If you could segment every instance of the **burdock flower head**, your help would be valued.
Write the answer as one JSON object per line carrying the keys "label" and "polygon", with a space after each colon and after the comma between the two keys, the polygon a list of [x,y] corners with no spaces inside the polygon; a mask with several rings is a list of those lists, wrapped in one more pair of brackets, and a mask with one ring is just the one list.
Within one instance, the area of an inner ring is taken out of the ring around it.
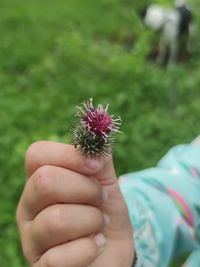
{"label": "burdock flower head", "polygon": [[91,97],[87,102],[82,103],[82,105],[78,107],[78,111],[76,115],[78,119],[72,130],[72,142],[75,146],[80,151],[88,156],[105,156],[111,153],[112,147],[115,137],[115,133],[119,132],[119,126],[121,125],[121,121],[120,117],[114,119],[114,116],[110,116],[107,112],[109,104],[105,107],[99,105],[95,108],[93,105],[93,101]]}

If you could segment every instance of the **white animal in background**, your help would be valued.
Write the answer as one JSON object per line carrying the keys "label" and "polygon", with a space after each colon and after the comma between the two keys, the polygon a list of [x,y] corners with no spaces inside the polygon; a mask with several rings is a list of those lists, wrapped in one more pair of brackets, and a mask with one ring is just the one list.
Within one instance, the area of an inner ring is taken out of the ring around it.
{"label": "white animal in background", "polygon": [[153,4],[146,7],[142,13],[143,20],[145,25],[155,31],[159,31],[161,34],[159,44],[159,50],[157,58],[157,62],[160,64],[164,64],[168,55],[167,65],[174,63],[177,61],[181,49],[188,50],[190,37],[191,33],[192,23],[192,14],[191,9],[187,6],[186,1],[182,0],[175,0],[175,8],[169,9],[163,7],[159,5]]}

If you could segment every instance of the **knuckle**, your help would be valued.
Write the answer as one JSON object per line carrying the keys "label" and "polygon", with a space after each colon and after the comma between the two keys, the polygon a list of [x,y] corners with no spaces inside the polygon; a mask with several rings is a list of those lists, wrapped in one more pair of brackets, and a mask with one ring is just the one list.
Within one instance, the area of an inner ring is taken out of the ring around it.
{"label": "knuckle", "polygon": [[45,225],[46,230],[51,236],[54,233],[60,234],[58,233],[63,233],[64,223],[63,225],[64,217],[63,210],[59,207],[55,205],[54,207],[49,208],[48,212],[44,218],[42,224]]}
{"label": "knuckle", "polygon": [[50,192],[50,183],[48,178],[49,178],[52,172],[51,167],[47,165],[44,165],[36,170],[36,171],[33,175],[32,179],[33,183],[33,185],[37,194],[41,196],[39,197],[47,197],[47,196]]}
{"label": "knuckle", "polygon": [[31,262],[33,257],[33,255],[31,254],[33,254],[29,247],[29,243],[28,245],[27,242],[22,242],[22,251],[24,256],[28,262]]}
{"label": "knuckle", "polygon": [[31,237],[31,231],[30,226],[28,223],[26,226],[25,225],[21,231],[21,238],[22,250],[23,254],[29,263],[30,262],[34,262],[38,260],[39,256],[34,248],[34,246]]}
{"label": "knuckle", "polygon": [[22,227],[25,222],[24,215],[23,216],[24,210],[24,208],[22,202],[23,197],[22,195],[17,206],[15,213],[15,220],[19,230],[20,231]]}
{"label": "knuckle", "polygon": [[19,203],[15,213],[15,219],[18,227],[20,227],[21,218],[20,211],[20,209],[19,205],[20,205]]}
{"label": "knuckle", "polygon": [[27,247],[29,246],[29,243],[28,242],[24,242],[22,245],[22,251],[25,258],[29,263],[35,262],[39,259],[39,255],[36,256],[35,254],[35,250],[31,247]]}
{"label": "knuckle", "polygon": [[26,156],[25,157],[27,161],[32,160],[33,160],[37,157],[38,153],[41,149],[42,145],[43,147],[44,141],[38,141],[33,143],[28,147],[28,148],[26,152]]}

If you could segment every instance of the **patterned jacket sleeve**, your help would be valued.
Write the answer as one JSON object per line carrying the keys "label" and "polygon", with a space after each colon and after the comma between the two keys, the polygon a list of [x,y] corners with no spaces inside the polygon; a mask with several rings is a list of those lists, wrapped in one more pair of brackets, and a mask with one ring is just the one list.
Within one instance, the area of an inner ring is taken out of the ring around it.
{"label": "patterned jacket sleeve", "polygon": [[[155,168],[151,168],[140,172],[132,173],[122,176],[119,181],[121,189],[128,206],[130,217],[135,231],[134,239],[138,258],[134,267],[162,267],[175,266],[180,267],[194,250],[199,252],[200,248],[200,147],[190,143],[190,145],[180,145],[173,148],[164,156]],[[194,265],[187,265],[191,267],[197,267]]]}

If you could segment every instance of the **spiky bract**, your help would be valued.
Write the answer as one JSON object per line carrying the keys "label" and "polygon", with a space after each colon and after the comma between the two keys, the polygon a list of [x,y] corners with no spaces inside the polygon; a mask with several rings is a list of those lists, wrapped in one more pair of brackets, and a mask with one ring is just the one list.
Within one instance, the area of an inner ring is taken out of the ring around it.
{"label": "spiky bract", "polygon": [[107,113],[108,105],[104,108],[102,105],[98,105],[97,108],[94,107],[92,97],[86,102],[81,105],[83,106],[77,107],[78,111],[76,115],[78,119],[72,130],[72,142],[75,146],[80,151],[88,156],[105,156],[111,153],[115,133],[119,132],[119,127],[121,124],[121,119],[119,118],[115,119]]}

